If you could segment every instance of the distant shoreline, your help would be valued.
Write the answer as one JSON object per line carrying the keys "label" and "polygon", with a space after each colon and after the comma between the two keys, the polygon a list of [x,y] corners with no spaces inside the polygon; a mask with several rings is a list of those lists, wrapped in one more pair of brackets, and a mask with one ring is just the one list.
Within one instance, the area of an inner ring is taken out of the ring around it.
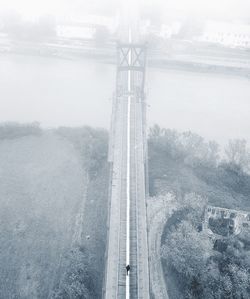
{"label": "distant shoreline", "polygon": [[[247,56],[247,63],[243,64],[241,59],[225,63],[222,58],[211,55],[200,57],[194,55],[190,55],[183,60],[183,55],[177,54],[173,56],[162,53],[159,54],[160,58],[153,52],[149,51],[148,58],[148,66],[160,69],[166,69],[188,71],[203,73],[212,73],[244,77],[250,79],[250,54],[249,57],[249,62]],[[77,58],[91,59],[110,64],[116,64],[116,56],[114,43],[111,43],[104,47],[99,48],[91,42],[85,44],[85,46],[59,45],[54,43],[46,44],[24,42],[20,43],[13,43],[10,48],[0,48],[0,55],[18,55],[47,57],[70,60]]]}

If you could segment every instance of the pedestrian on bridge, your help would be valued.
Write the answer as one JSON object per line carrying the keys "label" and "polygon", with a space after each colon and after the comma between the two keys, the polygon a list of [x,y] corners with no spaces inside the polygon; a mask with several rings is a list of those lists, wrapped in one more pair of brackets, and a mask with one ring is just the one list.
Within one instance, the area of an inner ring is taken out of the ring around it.
{"label": "pedestrian on bridge", "polygon": [[127,276],[129,273],[130,269],[130,265],[128,265],[126,266]]}

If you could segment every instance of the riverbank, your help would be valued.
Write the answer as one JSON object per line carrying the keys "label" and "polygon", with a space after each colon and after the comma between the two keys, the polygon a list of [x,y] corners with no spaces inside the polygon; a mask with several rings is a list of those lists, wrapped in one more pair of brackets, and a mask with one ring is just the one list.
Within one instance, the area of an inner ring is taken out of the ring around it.
{"label": "riverbank", "polygon": [[[157,50],[149,48],[148,53],[148,66],[161,69],[181,70],[195,72],[202,72],[241,76],[246,77],[250,79],[250,52],[239,50],[232,51],[231,49],[225,50],[218,49],[202,48],[198,51],[193,49],[192,51],[188,50],[186,54],[184,49],[184,51],[169,52],[163,49]],[[116,64],[116,43],[113,41],[100,45],[92,40],[86,40],[77,43],[73,41],[66,43],[62,43],[58,41],[53,41],[45,43],[22,41],[9,42],[8,44],[0,44],[0,54],[4,55],[8,54],[29,55],[47,57],[52,57],[60,59],[79,59],[84,58],[93,59],[102,62],[112,64]]]}
{"label": "riverbank", "polygon": [[149,66],[156,68],[163,69],[179,70],[191,72],[206,73],[210,73],[227,75],[236,76],[241,76],[250,79],[250,64],[242,65],[240,62],[238,65],[234,63],[230,64],[225,64],[221,63],[219,64],[212,60],[208,61],[204,60],[205,61],[198,60],[194,57],[191,56],[189,60],[162,58],[163,59],[155,59],[149,60]]}

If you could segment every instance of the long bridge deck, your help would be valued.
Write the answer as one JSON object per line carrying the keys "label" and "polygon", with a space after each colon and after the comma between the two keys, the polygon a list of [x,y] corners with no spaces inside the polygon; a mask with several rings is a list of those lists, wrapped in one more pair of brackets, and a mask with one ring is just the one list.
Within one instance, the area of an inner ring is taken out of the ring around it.
{"label": "long bridge deck", "polygon": [[[140,56],[144,49],[139,45],[131,45],[127,44],[123,46],[119,46],[121,56],[118,64],[117,77],[117,90],[113,105],[112,124],[110,140],[110,149],[109,158],[111,165],[111,183],[109,236],[107,256],[106,287],[104,293],[104,298],[141,298],[145,299],[149,298],[148,246],[147,241],[146,212],[146,152],[145,129],[145,105],[143,93],[144,79],[144,61]],[[130,264],[129,276],[126,272],[126,265]]]}

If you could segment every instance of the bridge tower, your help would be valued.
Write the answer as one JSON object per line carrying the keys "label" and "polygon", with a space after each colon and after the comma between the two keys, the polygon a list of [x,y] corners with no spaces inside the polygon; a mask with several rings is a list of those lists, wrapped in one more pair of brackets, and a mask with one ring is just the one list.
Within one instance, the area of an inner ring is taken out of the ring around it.
{"label": "bridge tower", "polygon": [[[110,196],[108,244],[106,254],[107,260],[105,281],[104,285],[103,298],[107,299],[118,298],[145,299],[149,298],[149,278],[146,210],[147,182],[147,153],[146,130],[146,108],[144,91],[146,60],[146,45],[141,43],[132,43],[130,34],[129,42],[121,42],[117,44],[117,66],[116,91],[113,102],[109,150],[110,174]],[[129,264],[131,269],[127,275],[125,266]]]}

